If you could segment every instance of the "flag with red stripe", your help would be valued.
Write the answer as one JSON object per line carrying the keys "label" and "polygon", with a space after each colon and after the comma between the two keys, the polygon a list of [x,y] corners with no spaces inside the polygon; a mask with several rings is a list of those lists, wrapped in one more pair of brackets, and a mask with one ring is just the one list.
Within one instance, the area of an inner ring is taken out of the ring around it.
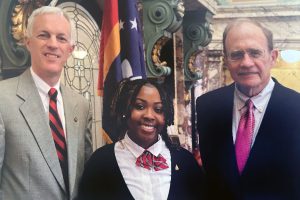
{"label": "flag with red stripe", "polygon": [[110,117],[110,105],[118,82],[125,78],[135,79],[140,78],[146,78],[145,66],[144,61],[143,41],[141,36],[141,32],[136,0],[105,0],[104,3],[100,43],[100,50],[98,86],[100,96],[103,97],[102,121],[103,133],[108,143],[110,139],[116,142],[118,135],[114,132],[115,122]]}

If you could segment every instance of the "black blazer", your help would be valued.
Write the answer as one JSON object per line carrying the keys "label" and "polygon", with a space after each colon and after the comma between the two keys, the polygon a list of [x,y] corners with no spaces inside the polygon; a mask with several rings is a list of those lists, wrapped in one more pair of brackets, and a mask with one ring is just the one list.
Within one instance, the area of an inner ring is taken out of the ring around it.
{"label": "black blazer", "polygon": [[272,199],[300,199],[300,95],[294,91],[284,87],[275,80],[275,86],[273,91],[264,116],[244,170],[240,177],[238,172],[232,135],[232,122],[234,91],[234,84],[208,93],[201,96],[197,99],[197,126],[199,134],[199,139],[201,155],[205,172],[205,183],[208,199],[260,199],[265,200]]}
{"label": "black blazer", "polygon": [[[78,194],[79,200],[97,200],[101,199],[106,200],[132,200],[134,199],[129,190],[122,175],[117,163],[114,151],[114,144],[106,145],[95,151],[86,165],[80,184]],[[180,147],[179,149],[174,149],[170,150],[171,154],[171,183],[168,198],[170,200],[179,200],[200,199],[203,177],[202,172],[196,161],[190,152]],[[176,165],[178,166],[179,170],[175,170]]]}

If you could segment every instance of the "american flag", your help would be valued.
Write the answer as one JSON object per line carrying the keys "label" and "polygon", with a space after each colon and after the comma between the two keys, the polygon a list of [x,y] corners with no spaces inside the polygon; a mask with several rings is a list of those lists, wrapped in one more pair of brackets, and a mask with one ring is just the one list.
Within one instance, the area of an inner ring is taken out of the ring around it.
{"label": "american flag", "polygon": [[125,78],[135,79],[146,78],[142,35],[141,33],[139,15],[137,8],[137,4],[136,0],[104,0],[104,8],[101,34],[100,49],[99,70],[98,87],[100,96],[103,96],[103,103],[102,126],[104,130],[103,133],[104,137],[108,143],[117,140],[117,134],[114,130],[115,124],[110,118],[109,111],[110,113],[110,105],[118,82]]}

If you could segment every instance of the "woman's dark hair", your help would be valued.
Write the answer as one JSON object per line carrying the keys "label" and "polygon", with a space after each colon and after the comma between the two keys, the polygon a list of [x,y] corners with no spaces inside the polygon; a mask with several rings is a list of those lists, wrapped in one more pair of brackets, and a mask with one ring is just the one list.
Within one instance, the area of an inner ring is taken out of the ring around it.
{"label": "woman's dark hair", "polygon": [[146,79],[140,79],[134,80],[124,79],[119,83],[118,88],[114,96],[111,106],[111,117],[117,122],[116,127],[117,125],[117,131],[119,134],[119,139],[123,138],[128,128],[127,125],[127,119],[130,118],[131,112],[137,96],[141,88],[145,85],[151,85],[155,87],[158,91],[162,102],[163,110],[165,121],[165,125],[162,130],[160,134],[162,138],[165,142],[168,148],[175,145],[171,141],[168,135],[167,130],[167,126],[173,125],[174,117],[174,111],[172,102],[165,91],[162,85],[154,81]]}

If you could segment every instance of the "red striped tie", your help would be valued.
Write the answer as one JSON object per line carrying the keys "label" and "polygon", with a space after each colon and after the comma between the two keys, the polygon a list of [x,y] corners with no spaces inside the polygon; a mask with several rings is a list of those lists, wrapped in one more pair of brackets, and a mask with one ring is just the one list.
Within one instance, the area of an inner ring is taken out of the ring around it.
{"label": "red striped tie", "polygon": [[69,186],[68,179],[68,168],[67,149],[64,131],[63,128],[57,109],[57,96],[58,92],[55,88],[51,88],[48,93],[50,98],[49,105],[49,122],[51,131],[54,141],[56,149],[57,155],[59,159],[62,171],[63,176],[67,190],[68,192],[68,184]]}

